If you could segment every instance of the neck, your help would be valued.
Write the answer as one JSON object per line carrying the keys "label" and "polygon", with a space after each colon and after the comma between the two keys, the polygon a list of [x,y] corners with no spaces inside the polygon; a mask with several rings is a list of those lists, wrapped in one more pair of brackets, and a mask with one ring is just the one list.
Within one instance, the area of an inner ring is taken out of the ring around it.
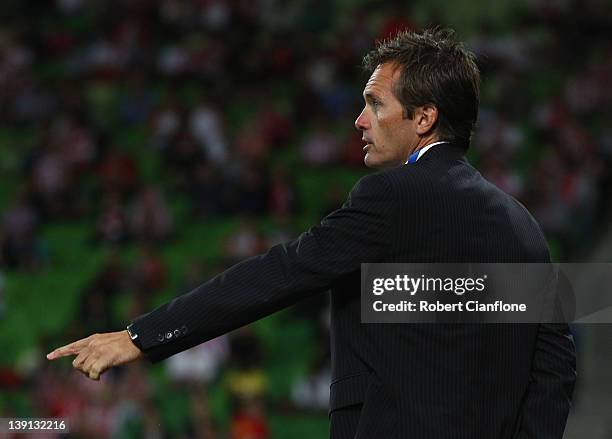
{"label": "neck", "polygon": [[419,140],[417,144],[412,150],[410,153],[411,154],[430,144],[440,141],[440,139],[435,135],[431,135],[433,136],[422,137],[424,138],[419,138]]}

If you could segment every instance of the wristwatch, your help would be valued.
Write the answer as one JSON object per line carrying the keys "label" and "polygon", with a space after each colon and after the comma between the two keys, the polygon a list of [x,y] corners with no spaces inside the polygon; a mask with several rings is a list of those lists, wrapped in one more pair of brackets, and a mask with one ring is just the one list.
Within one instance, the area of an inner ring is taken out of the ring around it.
{"label": "wristwatch", "polygon": [[126,327],[126,328],[131,340],[135,346],[141,350],[142,350],[141,340],[138,337],[138,333],[136,333],[133,327],[133,322]]}

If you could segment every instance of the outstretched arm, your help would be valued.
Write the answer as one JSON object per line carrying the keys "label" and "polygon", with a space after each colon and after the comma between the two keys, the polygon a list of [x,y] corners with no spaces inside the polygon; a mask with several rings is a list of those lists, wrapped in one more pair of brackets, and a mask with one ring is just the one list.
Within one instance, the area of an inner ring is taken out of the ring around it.
{"label": "outstretched arm", "polygon": [[[65,355],[82,355],[73,365],[95,379],[108,368],[136,359],[135,349],[140,350],[149,361],[156,362],[287,307],[315,293],[326,291],[334,281],[344,275],[359,270],[362,262],[377,262],[389,253],[393,242],[390,227],[393,208],[393,194],[386,176],[380,172],[362,178],[355,186],[342,208],[329,215],[317,226],[310,229],[294,241],[272,247],[268,252],[239,263],[190,292],[177,298],[134,320],[130,329],[138,335],[136,347],[125,332],[95,335],[60,348],[50,359]],[[124,349],[126,354],[119,355]]]}

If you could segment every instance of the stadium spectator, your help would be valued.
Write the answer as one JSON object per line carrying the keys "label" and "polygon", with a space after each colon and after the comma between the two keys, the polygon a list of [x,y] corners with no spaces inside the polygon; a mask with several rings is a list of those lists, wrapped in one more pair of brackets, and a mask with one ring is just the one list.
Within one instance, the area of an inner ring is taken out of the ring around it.
{"label": "stadium spectator", "polygon": [[134,201],[129,211],[129,222],[131,234],[135,239],[152,242],[162,242],[168,239],[173,232],[174,225],[171,212],[167,203],[160,189],[155,187],[143,187],[136,196]]}

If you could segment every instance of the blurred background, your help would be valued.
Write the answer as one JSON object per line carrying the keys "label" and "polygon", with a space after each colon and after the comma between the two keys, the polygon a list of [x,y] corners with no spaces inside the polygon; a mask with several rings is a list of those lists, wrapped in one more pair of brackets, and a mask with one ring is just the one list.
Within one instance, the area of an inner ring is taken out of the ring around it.
{"label": "blurred background", "polygon": [[[612,85],[612,6],[608,0],[433,1],[281,0],[2,0],[0,36],[0,417],[68,417],[74,438],[204,438],[208,439],[319,438],[328,436],[327,406],[329,393],[328,298],[325,294],[152,366],[137,364],[113,370],[94,383],[72,370],[70,360],[47,362],[44,355],[51,349],[94,332],[121,330],[134,317],[187,291],[240,260],[294,237],[341,205],[354,182],[365,173],[361,137],[352,125],[362,106],[361,92],[367,78],[360,70],[360,59],[378,39],[433,24],[453,27],[478,57],[483,79],[479,124],[468,158],[488,179],[523,202],[542,224],[556,262],[612,261]],[[580,376],[566,438],[612,438],[612,328],[607,325],[575,325]]]}

